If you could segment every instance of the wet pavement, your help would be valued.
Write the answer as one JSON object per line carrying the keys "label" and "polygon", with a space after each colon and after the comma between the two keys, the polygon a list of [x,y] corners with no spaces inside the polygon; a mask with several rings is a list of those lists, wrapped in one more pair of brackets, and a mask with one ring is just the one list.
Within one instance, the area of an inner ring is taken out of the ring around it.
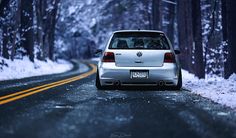
{"label": "wet pavement", "polygon": [[[115,90],[97,90],[95,86],[95,74],[84,79],[60,86],[0,106],[0,137],[41,137],[83,138],[87,137],[110,138],[118,138],[143,137],[180,138],[210,137],[215,138],[219,137],[224,138],[236,137],[236,112],[228,108],[215,103],[207,99],[192,93],[186,90],[176,91],[149,89],[147,90],[138,88]],[[1,95],[14,91],[28,88],[39,84],[37,82],[31,84],[9,88],[5,88],[0,90]],[[40,84],[47,83],[56,80],[80,74],[75,68],[74,72],[57,78],[50,77],[50,81],[40,81]]]}

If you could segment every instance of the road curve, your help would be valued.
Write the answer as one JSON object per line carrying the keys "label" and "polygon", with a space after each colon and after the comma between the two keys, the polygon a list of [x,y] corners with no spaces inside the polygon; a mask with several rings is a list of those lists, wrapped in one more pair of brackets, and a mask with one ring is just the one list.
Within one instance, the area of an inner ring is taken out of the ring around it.
{"label": "road curve", "polygon": [[[66,73],[62,76],[58,77],[53,77],[43,78],[46,80],[10,88],[5,88],[0,90],[0,137],[64,137],[69,138],[80,137],[84,138],[89,137],[127,138],[132,137],[161,137],[165,138],[182,137],[184,138],[207,137],[217,138],[218,137],[226,138],[231,137],[236,137],[236,115],[235,111],[224,107],[209,100],[193,94],[185,90],[177,91],[149,89],[148,90],[136,88],[116,90],[97,90],[94,85],[96,68],[94,64],[89,64],[90,70],[85,73],[80,73],[76,70],[70,74]],[[3,103],[4,100],[8,100],[18,96],[17,99]],[[37,81],[33,77],[31,81]]]}

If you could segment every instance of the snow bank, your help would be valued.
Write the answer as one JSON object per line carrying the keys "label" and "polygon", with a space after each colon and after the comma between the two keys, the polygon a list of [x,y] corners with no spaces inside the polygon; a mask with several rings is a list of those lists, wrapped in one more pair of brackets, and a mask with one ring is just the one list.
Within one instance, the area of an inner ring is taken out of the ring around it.
{"label": "snow bank", "polygon": [[[38,60],[36,60],[36,58],[34,63],[30,62],[29,58],[25,57],[21,60],[17,59],[13,61],[4,59],[0,57],[0,81],[5,80],[18,79],[28,77],[44,75],[51,74],[61,73],[67,71],[69,71],[73,66],[72,64],[68,62],[63,60],[59,60],[56,62],[52,62],[51,60],[47,60],[47,62],[42,61]],[[3,59],[6,64],[4,65],[2,65],[1,66]]]}
{"label": "snow bank", "polygon": [[187,89],[192,91],[193,93],[198,94],[202,96],[210,99],[214,101],[215,102],[219,103],[232,108],[235,109],[236,109],[236,74],[230,75],[232,76],[228,79],[227,80],[219,77],[216,77],[204,79],[199,79],[192,74],[184,70],[182,70],[183,76],[183,87]]}
{"label": "snow bank", "polygon": [[90,59],[93,61],[97,61],[97,63],[100,59],[100,57],[98,57]]}

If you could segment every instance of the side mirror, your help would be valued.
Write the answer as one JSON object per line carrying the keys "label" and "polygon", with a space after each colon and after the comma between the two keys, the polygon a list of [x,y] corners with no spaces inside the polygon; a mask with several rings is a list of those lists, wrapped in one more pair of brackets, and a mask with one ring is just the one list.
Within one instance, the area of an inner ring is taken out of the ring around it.
{"label": "side mirror", "polygon": [[96,54],[101,54],[103,51],[104,50],[98,49],[97,49],[95,53]]}
{"label": "side mirror", "polygon": [[175,54],[179,55],[180,54],[181,54],[180,50],[174,50]]}

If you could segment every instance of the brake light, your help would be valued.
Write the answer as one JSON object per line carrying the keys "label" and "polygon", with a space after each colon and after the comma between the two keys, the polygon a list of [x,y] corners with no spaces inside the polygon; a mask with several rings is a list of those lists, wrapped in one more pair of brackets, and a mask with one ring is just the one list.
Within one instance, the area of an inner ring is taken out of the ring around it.
{"label": "brake light", "polygon": [[115,62],[115,57],[113,52],[105,52],[103,58],[102,62]]}
{"label": "brake light", "polygon": [[175,57],[176,56],[172,53],[165,53],[164,60],[165,63],[175,63],[176,62]]}

